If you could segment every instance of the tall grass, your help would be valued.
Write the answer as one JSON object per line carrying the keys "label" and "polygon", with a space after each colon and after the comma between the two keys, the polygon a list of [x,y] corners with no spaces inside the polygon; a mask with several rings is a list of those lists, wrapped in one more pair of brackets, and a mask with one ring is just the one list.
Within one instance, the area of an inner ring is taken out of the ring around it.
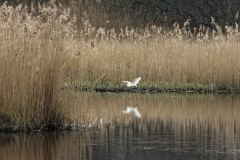
{"label": "tall grass", "polygon": [[[1,8],[1,31],[0,36],[1,42],[1,50],[0,57],[1,61],[0,68],[0,72],[1,76],[0,81],[1,87],[0,92],[0,115],[1,129],[23,130],[30,129],[32,130],[50,126],[50,125],[55,126],[62,121],[63,115],[63,108],[65,104],[64,98],[60,92],[63,77],[64,63],[65,60],[64,51],[67,41],[62,39],[65,28],[55,21],[53,15],[38,17],[33,17],[27,13],[26,8],[19,7],[17,8],[8,7],[4,4]],[[43,17],[47,23],[41,23]],[[54,9],[50,12],[53,13]]]}
{"label": "tall grass", "polygon": [[[238,23],[234,26],[225,26],[224,30],[212,19],[212,23],[216,30],[201,26],[197,29],[196,27],[192,33],[188,19],[180,29],[178,22],[174,24],[174,30],[170,31],[162,27],[153,26],[142,29],[136,28],[115,29],[107,30],[104,28],[97,29],[91,26],[90,22],[84,16],[82,18],[85,29],[81,31],[80,37],[85,38],[84,46],[76,50],[72,50],[75,64],[78,64],[78,70],[81,74],[81,85],[86,85],[90,82],[90,86],[99,87],[124,87],[121,81],[126,79],[130,80],[141,75],[142,79],[140,87],[145,88],[172,89],[189,90],[203,90],[207,91],[220,90],[239,90],[240,67],[237,59],[239,58],[239,32]],[[89,48],[93,42],[95,47]]]}
{"label": "tall grass", "polygon": [[0,8],[0,76],[0,120],[1,128],[23,129],[38,129],[51,124],[55,125],[64,121],[64,115],[72,115],[66,108],[70,105],[65,98],[68,93],[62,92],[61,88],[90,87],[124,87],[121,80],[130,80],[138,76],[142,77],[140,88],[181,89],[194,89],[199,88],[203,90],[225,89],[230,90],[240,90],[240,64],[238,60],[240,56],[239,33],[238,27],[226,26],[226,35],[222,34],[222,29],[212,20],[217,29],[213,31],[203,26],[191,32],[188,20],[181,29],[178,23],[174,25],[175,29],[171,31],[160,26],[153,26],[145,28],[119,28],[108,30],[103,27],[97,28],[91,25],[86,12],[82,16],[83,30],[77,30],[76,18],[69,8],[57,7],[52,1],[45,5],[38,5],[39,16],[33,8],[29,9],[20,5],[14,8],[4,3]]}

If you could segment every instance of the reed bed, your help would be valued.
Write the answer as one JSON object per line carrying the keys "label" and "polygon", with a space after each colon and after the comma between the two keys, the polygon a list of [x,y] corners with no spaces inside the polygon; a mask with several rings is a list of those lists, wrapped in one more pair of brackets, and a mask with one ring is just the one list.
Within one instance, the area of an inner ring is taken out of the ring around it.
{"label": "reed bed", "polygon": [[[23,8],[21,5],[16,8],[4,4],[1,8],[1,32],[0,30],[1,47],[0,60],[1,58],[0,71],[1,76],[0,81],[2,86],[0,90],[0,107],[0,126],[1,130],[11,130],[15,131],[20,130],[39,130],[45,128],[53,128],[63,122],[65,117],[67,105],[71,105],[70,101],[66,102],[66,98],[61,92],[61,88],[63,80],[65,68],[64,64],[65,60],[65,56],[64,54],[68,40],[64,39],[63,38],[65,31],[62,24],[61,26],[59,21],[53,21],[55,14],[47,15],[45,8],[38,7],[42,10],[42,17],[32,17],[32,13],[27,13],[27,8]],[[46,20],[46,23],[39,23]],[[51,13],[54,13],[54,8]]]}
{"label": "reed bed", "polygon": [[[51,0],[48,4],[38,5],[38,10],[20,5],[16,7],[8,6],[6,2],[0,7],[0,72],[1,76],[0,81],[0,124],[0,129],[24,130],[28,129],[36,130],[65,123],[65,121],[72,121],[71,112],[68,107],[76,104],[66,98],[72,95],[64,89],[89,88],[120,88],[125,87],[121,80],[129,80],[141,76],[140,89],[167,89],[213,91],[220,89],[231,91],[240,89],[239,82],[240,76],[239,49],[239,33],[238,26],[225,26],[226,34],[224,34],[220,26],[212,19],[212,23],[218,29],[215,31],[203,26],[191,32],[189,20],[181,27],[176,23],[173,30],[158,26],[151,26],[144,28],[120,28],[107,30],[103,27],[95,28],[89,20],[86,11],[82,16],[81,23],[76,22],[76,17],[70,8],[59,7]],[[77,30],[80,23],[82,30]],[[84,113],[81,119],[88,116]]]}

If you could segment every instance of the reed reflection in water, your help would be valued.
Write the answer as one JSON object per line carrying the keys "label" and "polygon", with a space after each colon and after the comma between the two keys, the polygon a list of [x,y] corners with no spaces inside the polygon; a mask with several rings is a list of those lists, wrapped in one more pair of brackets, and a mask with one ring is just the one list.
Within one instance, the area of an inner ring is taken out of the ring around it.
{"label": "reed reflection in water", "polygon": [[[240,99],[238,94],[228,95],[180,94],[116,94],[108,93],[104,94],[94,93],[77,93],[75,105],[69,108],[72,112],[72,117],[77,118],[78,114],[85,108],[88,108],[88,114],[94,118],[88,118],[93,121],[102,118],[103,122],[98,130],[72,131],[68,131],[49,133],[13,134],[0,134],[0,159],[40,159],[123,159],[225,159],[240,159],[240,136],[239,132],[240,124],[239,112]],[[134,106],[138,103],[138,109],[141,114],[141,118],[136,117],[122,112],[127,106]]]}

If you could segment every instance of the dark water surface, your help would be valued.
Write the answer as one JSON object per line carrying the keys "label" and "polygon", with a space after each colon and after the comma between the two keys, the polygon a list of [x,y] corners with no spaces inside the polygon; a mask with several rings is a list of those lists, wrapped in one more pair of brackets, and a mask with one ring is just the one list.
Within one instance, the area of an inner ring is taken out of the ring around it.
{"label": "dark water surface", "polygon": [[[190,160],[209,159],[240,159],[240,115],[240,95],[236,94],[231,95],[227,94],[210,95],[200,94],[120,94],[92,94],[84,93],[77,96],[76,104],[81,104],[81,108],[77,105],[69,108],[74,111],[73,117],[75,117],[84,110],[87,110],[83,106],[87,106],[88,114],[94,114],[94,118],[89,120],[96,121],[99,117],[103,118],[103,122],[94,130],[90,128],[85,130],[76,130],[56,132],[16,133],[0,133],[0,160],[60,160],[72,160],[85,159],[102,160],[106,159],[119,160],[125,160],[167,159],[171,160],[178,159]],[[128,106],[134,106],[137,105],[142,118],[137,118],[130,114],[124,114],[122,111]]]}

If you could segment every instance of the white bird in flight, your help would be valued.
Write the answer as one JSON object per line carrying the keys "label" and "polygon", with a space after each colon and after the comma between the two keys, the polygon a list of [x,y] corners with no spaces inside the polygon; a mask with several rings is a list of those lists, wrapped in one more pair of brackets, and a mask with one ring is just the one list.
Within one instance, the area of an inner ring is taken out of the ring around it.
{"label": "white bird in flight", "polygon": [[135,79],[131,82],[127,81],[123,81],[121,82],[125,82],[128,88],[129,87],[136,86],[137,88],[137,85],[141,79],[141,77]]}
{"label": "white bird in flight", "polygon": [[133,107],[127,106],[126,110],[125,110],[122,112],[126,114],[130,114],[130,113],[135,116],[139,118],[141,117],[141,115],[138,110],[137,107]]}

